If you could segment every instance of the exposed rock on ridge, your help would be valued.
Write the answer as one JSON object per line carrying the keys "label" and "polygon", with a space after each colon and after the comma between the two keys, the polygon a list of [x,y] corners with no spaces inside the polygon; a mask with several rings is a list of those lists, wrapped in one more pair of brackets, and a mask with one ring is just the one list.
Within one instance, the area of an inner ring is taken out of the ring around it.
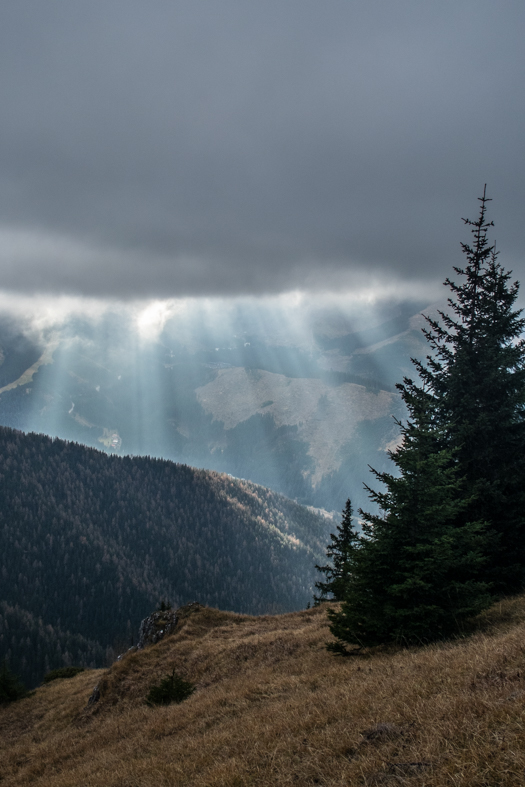
{"label": "exposed rock on ridge", "polygon": [[155,644],[163,638],[174,631],[177,625],[178,621],[177,611],[169,609],[158,610],[142,620],[139,630],[139,636],[137,644],[137,649],[142,649],[147,645]]}

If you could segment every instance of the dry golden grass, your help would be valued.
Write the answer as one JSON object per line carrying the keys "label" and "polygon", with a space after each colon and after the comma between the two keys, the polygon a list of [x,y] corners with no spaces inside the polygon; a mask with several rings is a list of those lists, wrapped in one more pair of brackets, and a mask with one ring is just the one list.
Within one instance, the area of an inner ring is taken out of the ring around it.
{"label": "dry golden grass", "polygon": [[[419,648],[378,650],[344,659],[329,654],[323,646],[329,637],[324,607],[281,616],[253,618],[203,608],[187,615],[174,635],[141,652],[130,653],[108,671],[84,672],[70,680],[56,681],[38,689],[33,696],[0,710],[0,786],[29,785],[52,787],[246,787],[250,785],[401,785],[433,787],[509,787],[525,785],[525,597],[504,602],[484,615],[472,635],[460,641]],[[153,708],[144,703],[150,686],[174,667],[197,684],[197,691],[182,704]],[[95,706],[86,707],[92,688],[99,683],[102,697]]]}

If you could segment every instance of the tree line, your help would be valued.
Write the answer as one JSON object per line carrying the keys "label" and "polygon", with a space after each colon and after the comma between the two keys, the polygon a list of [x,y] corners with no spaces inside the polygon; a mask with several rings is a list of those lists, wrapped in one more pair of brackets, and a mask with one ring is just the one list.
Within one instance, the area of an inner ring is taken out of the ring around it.
{"label": "tree line", "polygon": [[325,579],[317,582],[317,601],[329,597],[342,601],[341,608],[328,610],[335,641],[330,647],[344,653],[349,643],[359,648],[387,642],[422,643],[459,634],[465,621],[491,604],[498,597],[522,591],[525,584],[525,344],[522,337],[525,320],[515,307],[519,285],[500,264],[495,244],[489,244],[488,231],[493,224],[486,216],[488,199],[484,191],[477,220],[463,219],[473,234],[472,243],[462,243],[465,267],[454,267],[457,282],[447,278],[444,285],[449,289],[448,307],[436,319],[428,317],[424,333],[430,349],[425,361],[414,359],[415,379],[407,377],[398,385],[409,417],[398,424],[403,442],[390,456],[395,472],[373,472],[381,486],[379,491],[365,486],[379,513],[359,512],[360,527],[354,521],[350,499],[326,553],[332,562],[320,567]]}

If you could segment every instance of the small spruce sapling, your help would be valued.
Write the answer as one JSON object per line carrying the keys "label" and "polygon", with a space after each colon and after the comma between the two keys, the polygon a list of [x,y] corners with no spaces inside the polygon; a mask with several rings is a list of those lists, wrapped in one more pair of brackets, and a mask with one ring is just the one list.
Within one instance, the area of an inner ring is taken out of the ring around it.
{"label": "small spruce sapling", "polygon": [[164,677],[159,684],[151,686],[147,699],[148,704],[153,705],[167,705],[174,702],[179,703],[188,698],[195,690],[194,684],[184,679],[173,669],[171,674]]}

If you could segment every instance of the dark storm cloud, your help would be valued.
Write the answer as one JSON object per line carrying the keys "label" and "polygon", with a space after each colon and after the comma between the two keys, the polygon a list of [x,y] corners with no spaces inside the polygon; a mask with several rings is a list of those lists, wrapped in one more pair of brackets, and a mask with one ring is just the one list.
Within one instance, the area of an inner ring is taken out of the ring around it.
{"label": "dark storm cloud", "polygon": [[441,280],[460,259],[459,240],[467,237],[459,217],[478,213],[476,198],[488,181],[502,262],[520,275],[525,188],[523,139],[524,117],[525,7],[521,2],[458,0],[435,3],[381,0],[300,0],[248,2],[244,0],[45,0],[8,0],[0,6],[0,59],[2,118],[0,129],[0,286],[7,290],[124,297],[262,293],[298,288],[361,286],[368,279]]}

